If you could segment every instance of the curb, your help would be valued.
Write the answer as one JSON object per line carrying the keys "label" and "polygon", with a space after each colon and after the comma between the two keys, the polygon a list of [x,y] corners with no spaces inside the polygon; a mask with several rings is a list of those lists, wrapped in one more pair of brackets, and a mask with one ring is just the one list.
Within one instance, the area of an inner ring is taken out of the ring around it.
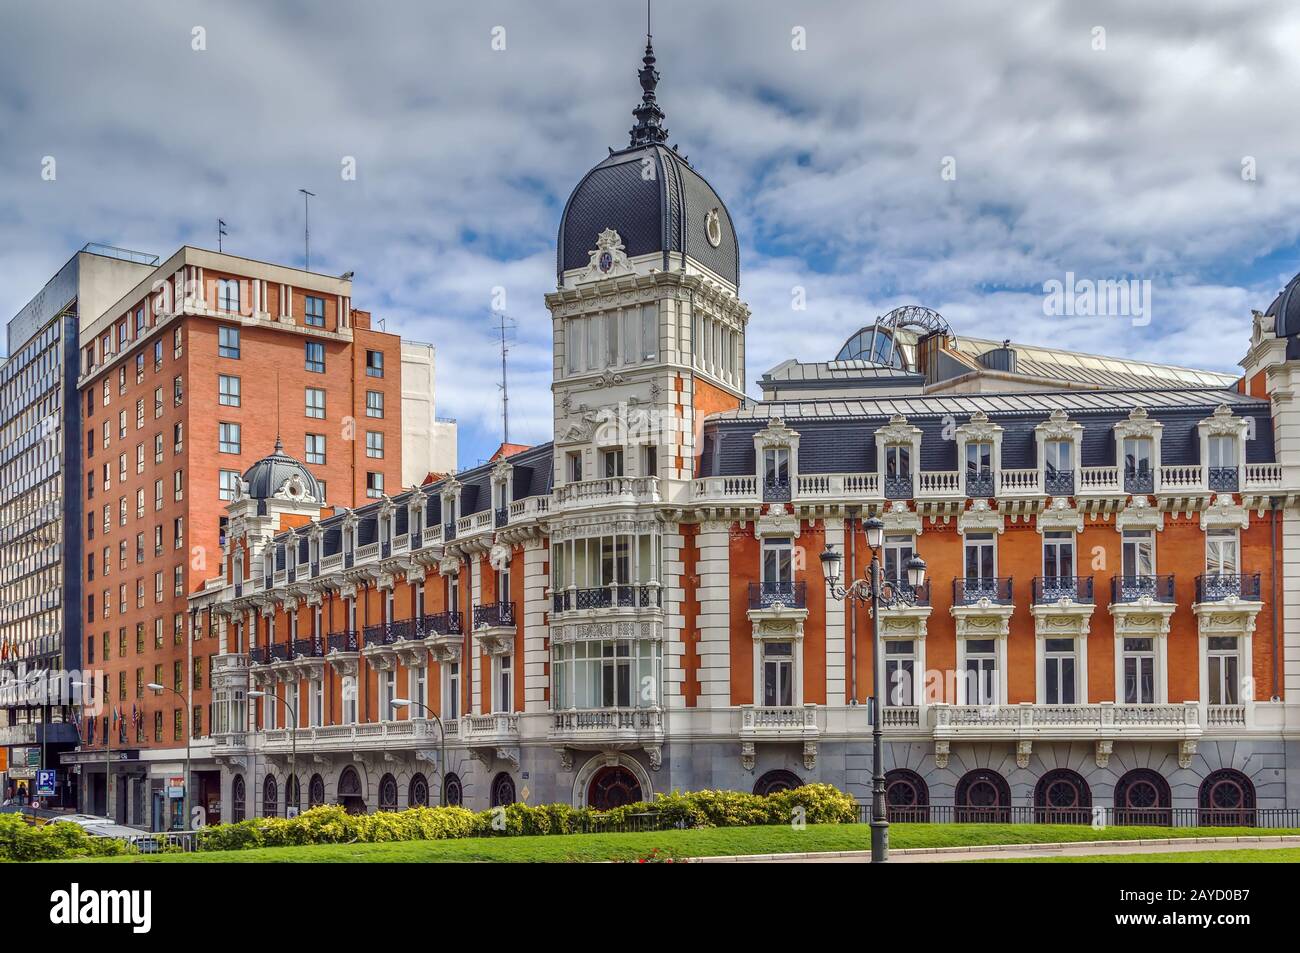
{"label": "curb", "polygon": [[[938,856],[979,852],[1018,851],[1058,851],[1069,848],[1092,847],[1187,845],[1198,844],[1281,843],[1300,843],[1300,835],[1270,835],[1244,836],[1127,839],[1039,843],[975,845],[929,848],[907,848],[890,851],[891,855],[911,856],[926,855]],[[691,863],[718,863],[829,858],[870,858],[870,850],[860,851],[836,851],[738,855],[724,855],[689,858]]]}

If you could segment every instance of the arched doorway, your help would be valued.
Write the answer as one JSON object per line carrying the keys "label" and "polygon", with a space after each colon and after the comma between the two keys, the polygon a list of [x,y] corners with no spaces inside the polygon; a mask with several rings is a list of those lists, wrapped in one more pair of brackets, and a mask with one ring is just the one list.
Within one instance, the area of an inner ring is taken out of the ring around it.
{"label": "arched doorway", "polygon": [[308,802],[310,808],[321,806],[325,803],[325,788],[323,778],[319,773],[313,774],[309,782]]}
{"label": "arched doorway", "polygon": [[1135,769],[1125,774],[1116,785],[1114,795],[1114,823],[1118,825],[1171,825],[1172,819],[1170,790],[1167,781],[1158,773],[1149,769]]}
{"label": "arched doorway", "polygon": [[263,817],[276,817],[278,813],[278,786],[275,777],[269,774],[264,778],[263,793]]}
{"label": "arched doorway", "polygon": [[928,786],[922,777],[915,771],[899,768],[886,772],[885,777],[887,817],[890,822],[925,822],[929,820],[929,799]]}
{"label": "arched doorway", "polygon": [[803,783],[798,776],[787,770],[778,769],[767,772],[758,778],[752,791],[756,795],[765,796],[800,787]]}
{"label": "arched doorway", "polygon": [[463,802],[463,788],[461,780],[457,774],[451,773],[446,776],[443,785],[443,806],[461,806]]}
{"label": "arched doorway", "polygon": [[1255,791],[1252,781],[1241,772],[1234,769],[1221,769],[1213,772],[1202,781],[1199,791],[1200,825],[1205,826],[1255,826]]}
{"label": "arched doorway", "polygon": [[416,773],[411,779],[408,789],[408,807],[427,807],[429,803],[429,788],[427,778],[421,773]]}
{"label": "arched doorway", "polygon": [[1070,769],[1053,769],[1044,774],[1039,780],[1035,788],[1035,822],[1041,823],[1090,824],[1092,820],[1092,800],[1090,788],[1082,776]]}
{"label": "arched doorway", "polygon": [[600,769],[593,777],[588,787],[587,796],[588,807],[599,810],[607,810],[642,801],[642,791],[638,779],[626,767],[615,765]]}
{"label": "arched doorway", "polygon": [[956,821],[960,823],[990,822],[997,823],[1010,823],[1010,790],[1006,781],[999,773],[986,769],[977,769],[964,775],[957,784],[955,795]]}
{"label": "arched doorway", "polygon": [[355,814],[365,813],[366,809],[360,778],[355,768],[351,766],[347,766],[340,775],[338,791],[338,802],[348,813]]}
{"label": "arched doorway", "polygon": [[236,774],[233,778],[231,792],[232,809],[231,818],[232,823],[237,823],[245,820],[246,808],[246,792],[245,781],[242,775]]}
{"label": "arched doorway", "polygon": [[391,774],[386,773],[381,777],[379,789],[378,811],[396,811],[398,806],[398,789],[395,777]]}
{"label": "arched doorway", "polygon": [[516,797],[514,779],[506,772],[501,772],[493,779],[490,790],[490,807],[503,807],[515,803]]}

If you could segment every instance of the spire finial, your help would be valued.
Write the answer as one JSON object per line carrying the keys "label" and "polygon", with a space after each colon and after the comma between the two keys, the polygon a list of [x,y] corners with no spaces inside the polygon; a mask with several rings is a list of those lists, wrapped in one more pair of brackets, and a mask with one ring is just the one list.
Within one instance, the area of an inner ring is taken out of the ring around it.
{"label": "spire finial", "polygon": [[643,67],[639,70],[638,75],[643,92],[641,103],[632,111],[638,121],[630,132],[631,146],[635,147],[665,142],[668,137],[668,131],[663,125],[665,114],[656,102],[655,92],[660,76],[655,67],[656,59],[653,50],[650,17],[650,0],[647,0],[647,28],[645,53],[643,59]]}
{"label": "spire finial", "polygon": [[274,453],[279,454],[283,454],[283,447],[281,437],[279,433],[277,433],[274,448]]}

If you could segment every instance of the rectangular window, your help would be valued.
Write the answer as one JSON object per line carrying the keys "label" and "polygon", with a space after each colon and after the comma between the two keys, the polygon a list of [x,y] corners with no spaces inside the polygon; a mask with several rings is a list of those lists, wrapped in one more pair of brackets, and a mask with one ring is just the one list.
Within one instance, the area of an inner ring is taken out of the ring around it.
{"label": "rectangular window", "polygon": [[219,375],[219,405],[239,407],[241,403],[241,379],[235,376]]}
{"label": "rectangular window", "polygon": [[1238,705],[1240,696],[1239,691],[1240,684],[1239,671],[1238,638],[1234,636],[1217,636],[1208,638],[1208,667],[1209,697],[1208,701],[1210,705]]}
{"label": "rectangular window", "polygon": [[366,494],[368,498],[381,498],[384,494],[384,476],[381,472],[368,471],[366,475]]}
{"label": "rectangular window", "polygon": [[229,501],[234,499],[238,488],[241,477],[239,471],[227,470],[221,470],[219,473],[219,499],[225,501]]}
{"label": "rectangular window", "polygon": [[763,689],[763,705],[769,707],[789,707],[793,705],[793,691],[794,669],[793,643],[785,642],[765,641],[762,645]]}
{"label": "rectangular window", "polygon": [[790,539],[774,539],[768,538],[763,541],[762,579],[764,591],[779,592],[790,588],[793,581],[793,547]]}
{"label": "rectangular window", "polygon": [[384,355],[382,351],[366,350],[366,376],[383,378],[384,374]]}
{"label": "rectangular window", "polygon": [[1074,638],[1053,639],[1044,639],[1045,700],[1047,704],[1073,705],[1076,699],[1076,644]]}
{"label": "rectangular window", "polygon": [[239,282],[234,279],[217,279],[217,299],[218,309],[229,312],[238,312],[240,308],[240,295]]}
{"label": "rectangular window", "polygon": [[624,475],[624,455],[622,449],[609,449],[601,452],[602,474],[605,478],[620,477]]}
{"label": "rectangular window", "polygon": [[137,400],[136,405],[136,429],[138,430],[144,427],[145,413],[144,401],[142,398]]}
{"label": "rectangular window", "polygon": [[992,462],[993,444],[989,442],[972,442],[965,444],[965,466],[968,477],[990,476],[992,472]]}
{"label": "rectangular window", "polygon": [[384,418],[384,396],[382,392],[371,391],[367,391],[366,396],[366,413],[368,417],[377,418]]}
{"label": "rectangular window", "polygon": [[1044,549],[1043,574],[1046,585],[1051,580],[1064,580],[1057,585],[1066,586],[1070,584],[1064,581],[1074,577],[1074,535],[1068,531],[1045,531],[1044,536]]}
{"label": "rectangular window", "polygon": [[173,426],[173,450],[174,454],[181,454],[183,451],[183,422],[176,422]]}
{"label": "rectangular window", "polygon": [[572,451],[567,454],[567,474],[568,482],[581,482],[583,478],[583,463],[581,451]]}
{"label": "rectangular window", "polygon": [[154,395],[154,416],[156,420],[161,417],[163,412],[163,392],[161,387],[155,388]]}
{"label": "rectangular window", "polygon": [[1129,530],[1125,529],[1122,538],[1122,575],[1125,580],[1134,580],[1155,575],[1154,532],[1149,530]]}
{"label": "rectangular window", "polygon": [[310,372],[319,373],[325,373],[325,357],[324,346],[321,342],[305,342],[305,369]]}
{"label": "rectangular window", "polygon": [[1240,571],[1238,537],[1235,530],[1227,529],[1213,529],[1206,532],[1206,569],[1208,574],[1223,576],[1236,576]]}
{"label": "rectangular window", "polygon": [[304,298],[304,319],[307,326],[325,328],[325,302],[323,298],[309,295]]}
{"label": "rectangular window", "polygon": [[239,454],[241,452],[240,445],[241,436],[239,423],[223,422],[219,424],[219,451],[223,453]]}
{"label": "rectangular window", "polygon": [[886,704],[892,706],[911,706],[915,704],[914,697],[915,672],[916,660],[913,640],[890,639],[884,642],[885,662],[885,692]]}
{"label": "rectangular window", "polygon": [[222,326],[219,330],[218,353],[220,357],[235,359],[240,359],[240,339],[239,328]]}
{"label": "rectangular window", "polygon": [[965,641],[965,680],[966,694],[965,705],[994,705],[998,703],[998,685],[995,641],[991,639],[971,639]]}
{"label": "rectangular window", "polygon": [[1072,472],[1073,468],[1072,461],[1073,442],[1068,440],[1050,440],[1045,443],[1045,473],[1049,476]]}
{"label": "rectangular window", "polygon": [[1155,704],[1155,663],[1154,640],[1150,638],[1125,638],[1123,642],[1123,687],[1125,704]]}
{"label": "rectangular window", "polygon": [[183,500],[183,469],[176,469],[173,475],[173,494],[175,502]]}
{"label": "rectangular window", "polygon": [[906,585],[907,579],[907,564],[915,553],[914,541],[912,535],[896,534],[890,534],[885,537],[884,550],[884,576],[886,580],[896,585]]}
{"label": "rectangular window", "polygon": [[325,390],[317,388],[305,388],[305,416],[309,418],[323,419],[326,415],[325,404]]}
{"label": "rectangular window", "polygon": [[384,434],[381,432],[376,432],[368,431],[366,435],[366,451],[367,457],[374,458],[384,458]]}
{"label": "rectangular window", "polygon": [[305,434],[305,462],[309,464],[325,464],[325,436],[317,434]]}
{"label": "rectangular window", "polygon": [[154,435],[154,460],[155,464],[161,464],[163,461],[163,445],[164,447],[163,436],[160,432]]}

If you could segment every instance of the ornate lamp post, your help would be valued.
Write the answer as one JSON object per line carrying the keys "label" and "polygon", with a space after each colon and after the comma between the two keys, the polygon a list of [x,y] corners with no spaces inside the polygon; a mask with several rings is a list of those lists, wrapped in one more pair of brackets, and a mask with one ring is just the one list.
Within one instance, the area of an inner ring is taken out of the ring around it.
{"label": "ornate lamp post", "polygon": [[[297,706],[289,702],[276,693],[264,690],[251,690],[246,693],[247,697],[253,699],[259,699],[269,697],[285,705],[290,714],[292,727],[290,732],[291,742],[290,764],[289,771],[293,787],[295,807],[300,806],[300,790],[299,781],[296,771],[296,738],[299,727]],[[289,809],[289,791],[286,783],[285,796],[287,817]]]}
{"label": "ornate lamp post", "polygon": [[864,522],[868,546],[872,553],[867,577],[850,582],[847,588],[842,581],[842,556],[831,545],[820,555],[829,596],[837,600],[851,600],[870,604],[872,624],[872,700],[873,795],[870,826],[872,863],[886,862],[888,858],[888,826],[883,758],[881,698],[882,694],[881,653],[879,649],[879,612],[881,608],[915,604],[917,594],[925,583],[926,563],[918,556],[913,556],[906,565],[906,587],[884,577],[880,554],[884,539],[884,523],[874,516]]}
{"label": "ornate lamp post", "polygon": [[181,700],[186,738],[186,750],[183,786],[183,815],[181,829],[186,831],[191,830],[191,741],[192,731],[191,712],[187,709],[188,702],[185,696],[175,689],[158,683],[149,683],[146,687],[156,695],[160,695],[165,690],[173,693]]}

